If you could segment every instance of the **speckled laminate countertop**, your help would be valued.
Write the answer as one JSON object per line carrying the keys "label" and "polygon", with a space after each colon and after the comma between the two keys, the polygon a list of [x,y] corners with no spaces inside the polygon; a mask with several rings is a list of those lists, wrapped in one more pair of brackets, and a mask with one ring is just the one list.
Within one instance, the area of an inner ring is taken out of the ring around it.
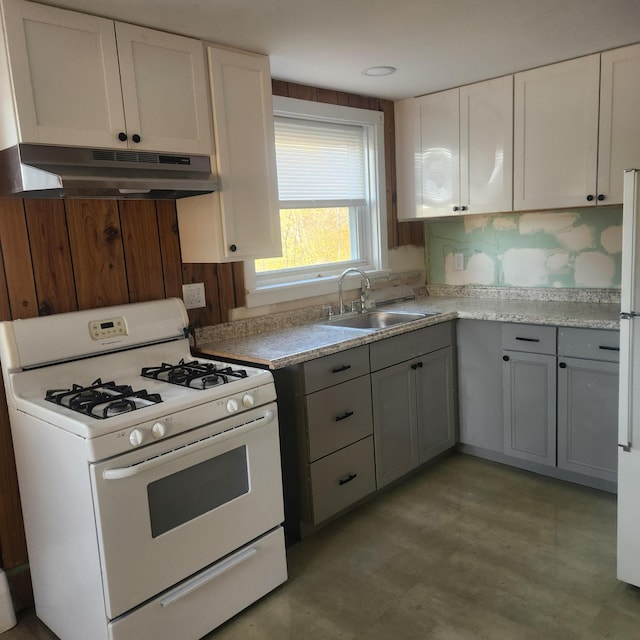
{"label": "speckled laminate countertop", "polygon": [[602,303],[568,302],[460,297],[424,297],[412,301],[386,306],[384,310],[415,312],[437,312],[439,314],[411,322],[373,331],[329,326],[314,322],[261,333],[200,344],[196,350],[209,356],[248,362],[274,369],[281,368],[432,325],[460,318],[470,319],[618,330],[620,304]]}

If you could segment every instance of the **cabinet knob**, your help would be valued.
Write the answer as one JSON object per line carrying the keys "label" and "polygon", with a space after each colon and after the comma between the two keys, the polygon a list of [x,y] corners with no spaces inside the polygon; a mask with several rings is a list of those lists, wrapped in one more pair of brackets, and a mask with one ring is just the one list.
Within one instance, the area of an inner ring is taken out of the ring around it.
{"label": "cabinet knob", "polygon": [[563,369],[567,368],[567,364],[564,362],[560,362],[559,364],[559,368]]}
{"label": "cabinet knob", "polygon": [[346,484],[352,481],[357,478],[357,473],[349,473],[346,477],[346,478],[339,479],[338,484],[341,486]]}
{"label": "cabinet knob", "polygon": [[510,359],[511,358],[507,355],[505,355],[502,357],[503,361],[508,362]]}
{"label": "cabinet knob", "polygon": [[459,210],[459,207],[458,206],[454,206],[453,209],[454,213],[455,212]]}
{"label": "cabinet knob", "polygon": [[135,143],[140,143],[141,141],[141,136],[138,134],[134,134],[132,137],[132,141]]}
{"label": "cabinet knob", "polygon": [[600,194],[597,196],[597,200],[600,201],[604,201],[606,197],[606,196],[602,194]]}
{"label": "cabinet knob", "polygon": [[124,132],[120,132],[118,135],[118,139],[123,142],[127,140],[128,137],[126,133]]}
{"label": "cabinet knob", "polygon": [[460,207],[461,212],[462,211],[464,211],[468,210],[468,207],[463,205],[463,206]]}
{"label": "cabinet knob", "polygon": [[237,250],[237,245],[233,244],[229,246],[229,250],[232,252],[236,252]]}
{"label": "cabinet knob", "polygon": [[586,200],[590,202],[594,200],[595,199],[594,195],[590,194],[586,196]]}

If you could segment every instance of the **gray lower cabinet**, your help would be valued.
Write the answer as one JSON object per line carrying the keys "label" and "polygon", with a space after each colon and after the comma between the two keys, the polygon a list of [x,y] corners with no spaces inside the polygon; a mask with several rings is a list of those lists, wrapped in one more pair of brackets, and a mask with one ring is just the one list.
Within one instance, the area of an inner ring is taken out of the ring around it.
{"label": "gray lower cabinet", "polygon": [[278,393],[283,459],[286,529],[290,538],[296,538],[376,490],[375,476],[369,357],[369,346],[363,346],[319,358],[274,372]]}
{"label": "gray lower cabinet", "polygon": [[457,354],[459,442],[464,446],[470,447],[469,451],[503,453],[504,447],[502,368],[501,351],[502,323],[494,321],[459,319],[456,328]]}
{"label": "gray lower cabinet", "polygon": [[370,346],[372,372],[371,377],[374,424],[374,433],[377,487],[380,488],[397,479],[422,463],[455,445],[454,370],[451,323],[444,323],[375,343]]}
{"label": "gray lower cabinet", "polygon": [[502,329],[504,454],[551,467],[556,467],[556,328],[548,326],[503,324]]}
{"label": "gray lower cabinet", "polygon": [[469,320],[459,320],[457,328],[460,447],[462,451],[565,479],[614,491],[617,476],[618,363],[619,355],[619,331]]}
{"label": "gray lower cabinet", "polygon": [[618,332],[577,329],[561,329],[558,338],[558,369],[557,440],[558,446],[557,463],[559,468],[612,482],[617,480],[617,434],[619,367]]}

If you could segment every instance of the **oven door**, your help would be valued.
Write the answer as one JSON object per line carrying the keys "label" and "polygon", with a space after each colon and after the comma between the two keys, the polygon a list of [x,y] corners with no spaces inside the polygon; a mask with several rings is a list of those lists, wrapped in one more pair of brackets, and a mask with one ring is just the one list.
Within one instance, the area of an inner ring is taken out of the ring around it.
{"label": "oven door", "polygon": [[165,441],[95,464],[91,468],[107,615],[113,619],[280,524],[283,520],[282,486],[276,404],[272,404],[203,426]]}

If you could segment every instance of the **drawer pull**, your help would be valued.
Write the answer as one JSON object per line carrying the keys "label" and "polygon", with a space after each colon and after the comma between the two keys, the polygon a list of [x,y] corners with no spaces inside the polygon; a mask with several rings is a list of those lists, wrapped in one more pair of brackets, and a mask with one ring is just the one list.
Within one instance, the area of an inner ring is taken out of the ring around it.
{"label": "drawer pull", "polygon": [[538,338],[518,337],[514,338],[518,341],[522,341],[536,343],[540,342],[540,339]]}
{"label": "drawer pull", "polygon": [[356,478],[357,477],[357,473],[351,473],[345,478],[339,480],[338,482],[340,486],[344,485],[350,482]]}
{"label": "drawer pull", "polygon": [[332,369],[332,373],[339,373],[347,370],[351,368],[351,365],[347,364]]}
{"label": "drawer pull", "polygon": [[598,348],[601,350],[613,351],[618,352],[620,351],[620,348],[611,346],[600,345]]}
{"label": "drawer pull", "polygon": [[354,415],[354,411],[347,411],[342,414],[338,416],[336,416],[335,421],[338,422],[348,418]]}

